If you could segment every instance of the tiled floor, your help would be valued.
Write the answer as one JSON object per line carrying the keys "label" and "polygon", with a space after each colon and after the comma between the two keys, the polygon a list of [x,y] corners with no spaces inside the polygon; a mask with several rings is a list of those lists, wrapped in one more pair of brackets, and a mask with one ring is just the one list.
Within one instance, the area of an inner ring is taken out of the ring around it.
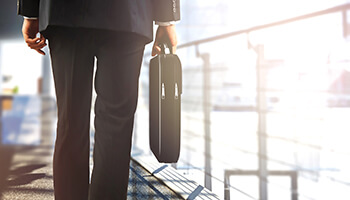
{"label": "tiled floor", "polygon": [[[41,131],[40,144],[36,146],[24,146],[0,145],[0,199],[5,200],[50,200],[54,199],[53,192],[52,159],[53,148],[55,129],[55,109],[48,109],[55,105],[47,102],[43,102],[41,122]],[[128,190],[128,199],[138,199],[142,200],[147,199],[181,199],[170,189],[160,182],[140,165],[132,161],[130,165],[130,176]]]}

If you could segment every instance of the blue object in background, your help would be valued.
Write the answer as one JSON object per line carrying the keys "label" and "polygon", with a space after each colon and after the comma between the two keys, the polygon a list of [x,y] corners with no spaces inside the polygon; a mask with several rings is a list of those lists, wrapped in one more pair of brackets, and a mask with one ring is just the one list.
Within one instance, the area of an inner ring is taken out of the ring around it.
{"label": "blue object in background", "polygon": [[2,109],[1,122],[1,137],[2,145],[39,145],[41,137],[41,100],[39,96],[13,96],[12,101],[12,106],[8,109]]}

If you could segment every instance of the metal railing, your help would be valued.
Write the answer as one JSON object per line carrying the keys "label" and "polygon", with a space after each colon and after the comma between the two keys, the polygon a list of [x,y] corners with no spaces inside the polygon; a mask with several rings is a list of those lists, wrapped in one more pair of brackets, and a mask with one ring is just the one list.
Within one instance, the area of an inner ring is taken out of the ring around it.
{"label": "metal railing", "polygon": [[[177,166],[180,170],[184,168],[202,173],[204,186],[210,190],[214,189],[213,182],[224,185],[224,199],[230,199],[230,190],[236,190],[248,199],[254,199],[267,200],[270,185],[280,185],[269,180],[269,176],[286,176],[291,178],[290,188],[284,189],[290,192],[292,200],[301,199],[318,199],[302,189],[304,184],[297,184],[302,179],[303,183],[315,184],[322,179],[349,189],[350,182],[327,172],[334,172],[338,169],[322,169],[314,168],[312,159],[318,159],[320,152],[340,156],[344,159],[350,156],[350,151],[338,151],[323,145],[310,139],[286,136],[282,134],[272,134],[268,127],[272,117],[280,119],[287,118],[283,121],[288,125],[288,119],[292,119],[294,123],[322,122],[324,115],[312,114],[315,110],[310,110],[310,117],[298,113],[298,105],[287,107],[283,110],[271,109],[268,101],[270,93],[278,93],[320,95],[329,95],[333,91],[308,89],[298,91],[285,88],[276,89],[269,86],[268,79],[268,70],[284,65],[283,61],[277,60],[268,60],[264,55],[264,45],[254,45],[247,39],[248,48],[256,53],[255,85],[255,104],[252,109],[252,116],[249,120],[249,124],[255,124],[256,128],[246,127],[241,134],[250,133],[248,142],[253,143],[248,147],[242,146],[239,142],[225,141],[225,138],[217,138],[217,132],[226,128],[227,133],[232,133],[231,129],[236,130],[232,124],[226,124],[225,127],[215,128],[219,122],[214,120],[216,116],[213,112],[214,108],[213,98],[222,86],[212,82],[214,75],[222,74],[228,68],[211,62],[209,52],[201,53],[199,46],[232,38],[243,34],[247,34],[300,21],[335,13],[342,13],[343,26],[346,27],[347,12],[350,8],[350,3],[340,6],[271,23],[240,30],[209,38],[178,45],[179,52],[190,47],[195,47],[196,55],[202,62],[202,66],[188,66],[184,62],[184,81],[189,81],[184,84],[183,111],[183,124],[182,149],[186,152],[181,155],[179,164]],[[301,149],[306,149],[309,154],[301,162],[311,162],[309,168],[297,162],[298,158],[293,161],[283,158],[278,158],[269,152],[270,144],[276,141],[282,145],[293,145]],[[259,178],[258,195],[251,194],[239,188],[239,185],[230,183],[230,176],[253,175]],[[230,157],[217,157],[220,151],[214,148],[222,148],[224,153],[238,158],[244,158],[255,165],[256,170],[251,167],[238,167]],[[186,90],[200,94],[194,99],[192,94],[186,94]],[[216,167],[219,163],[222,168],[222,177]],[[279,166],[281,170],[270,169],[269,165]],[[344,28],[344,36],[348,35],[347,28]],[[293,127],[286,127],[284,131],[288,132]],[[194,79],[201,83],[190,82]],[[320,106],[326,110],[329,106]],[[316,108],[321,107],[316,104]],[[242,111],[241,115],[246,114]],[[313,153],[317,154],[314,158]]]}

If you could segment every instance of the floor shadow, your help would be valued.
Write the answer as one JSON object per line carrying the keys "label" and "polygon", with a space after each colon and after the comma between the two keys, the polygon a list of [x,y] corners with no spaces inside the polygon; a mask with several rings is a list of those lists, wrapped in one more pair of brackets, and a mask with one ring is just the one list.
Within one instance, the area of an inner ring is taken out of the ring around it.
{"label": "floor shadow", "polygon": [[16,186],[29,184],[34,181],[45,177],[47,175],[44,173],[37,173],[35,174],[24,174],[17,177],[11,180],[7,181],[7,185],[10,186]]}
{"label": "floor shadow", "polygon": [[31,173],[35,170],[42,168],[46,166],[46,164],[31,164],[33,165],[28,165],[19,167],[14,169],[9,172],[9,175],[13,178],[10,178],[12,179],[7,181],[7,186],[16,186],[29,184],[34,181],[45,177],[47,175],[44,173]]}
{"label": "floor shadow", "polygon": [[10,147],[6,147],[0,146],[0,200],[4,190],[7,188],[7,177],[9,176],[10,170],[9,171],[11,164],[14,153],[14,149]]}
{"label": "floor shadow", "polygon": [[138,164],[132,161],[131,160],[130,167],[130,171],[128,191],[128,200],[142,199],[161,200],[178,200],[184,199],[168,187],[162,182],[157,179],[152,175],[148,171]]}
{"label": "floor shadow", "polygon": [[[29,150],[28,148],[17,148],[17,149],[11,146],[0,146],[0,200],[4,191],[8,189],[8,187],[12,186],[16,186],[29,184],[34,181],[42,178],[46,177],[46,174],[42,173],[31,173],[35,170],[42,168],[46,166],[46,164],[35,164],[23,166],[10,170],[13,158],[13,157],[18,151],[22,151]],[[8,178],[11,177],[10,181]]]}
{"label": "floor shadow", "polygon": [[32,172],[32,171],[42,168],[46,166],[46,164],[31,164],[33,165],[28,165],[19,167],[10,171],[10,174],[13,175],[19,175]]}

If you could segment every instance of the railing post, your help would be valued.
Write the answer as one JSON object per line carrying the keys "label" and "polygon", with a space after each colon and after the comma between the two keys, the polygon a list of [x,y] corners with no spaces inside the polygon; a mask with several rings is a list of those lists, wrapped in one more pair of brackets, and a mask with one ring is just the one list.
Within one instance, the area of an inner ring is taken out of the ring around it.
{"label": "railing post", "polygon": [[259,44],[256,48],[257,54],[257,66],[256,71],[257,75],[257,84],[256,88],[257,92],[257,105],[256,103],[258,118],[258,158],[259,162],[258,166],[259,182],[259,192],[260,200],[267,200],[268,198],[267,178],[268,174],[267,167],[267,162],[266,157],[267,153],[266,130],[266,113],[267,109],[266,94],[265,90],[266,86],[266,69],[264,69],[264,46]]}
{"label": "railing post", "polygon": [[204,183],[206,188],[210,190],[212,189],[211,170],[211,144],[210,121],[211,103],[210,78],[210,57],[208,53],[203,53],[205,54],[200,54],[201,59],[202,57],[203,63],[203,100],[204,122],[204,127],[205,135],[204,139],[205,147],[205,176]]}
{"label": "railing post", "polygon": [[224,200],[230,200],[230,175],[225,169],[224,176]]}
{"label": "railing post", "polygon": [[343,30],[343,36],[345,39],[348,38],[350,33],[349,30],[350,26],[349,28],[348,15],[348,10],[343,10],[342,13]]}
{"label": "railing post", "polygon": [[291,196],[292,198],[290,199],[294,200],[298,200],[298,179],[297,181],[298,177],[298,172],[294,171],[293,173],[292,171],[291,178],[291,184],[292,192],[291,190],[292,196]]}
{"label": "railing post", "polygon": [[[50,57],[51,56],[47,55],[42,57],[42,80],[39,87],[41,88],[41,92],[40,90],[41,95],[45,95],[49,96],[50,94],[52,78],[51,70]],[[48,51],[45,52],[48,54]]]}

